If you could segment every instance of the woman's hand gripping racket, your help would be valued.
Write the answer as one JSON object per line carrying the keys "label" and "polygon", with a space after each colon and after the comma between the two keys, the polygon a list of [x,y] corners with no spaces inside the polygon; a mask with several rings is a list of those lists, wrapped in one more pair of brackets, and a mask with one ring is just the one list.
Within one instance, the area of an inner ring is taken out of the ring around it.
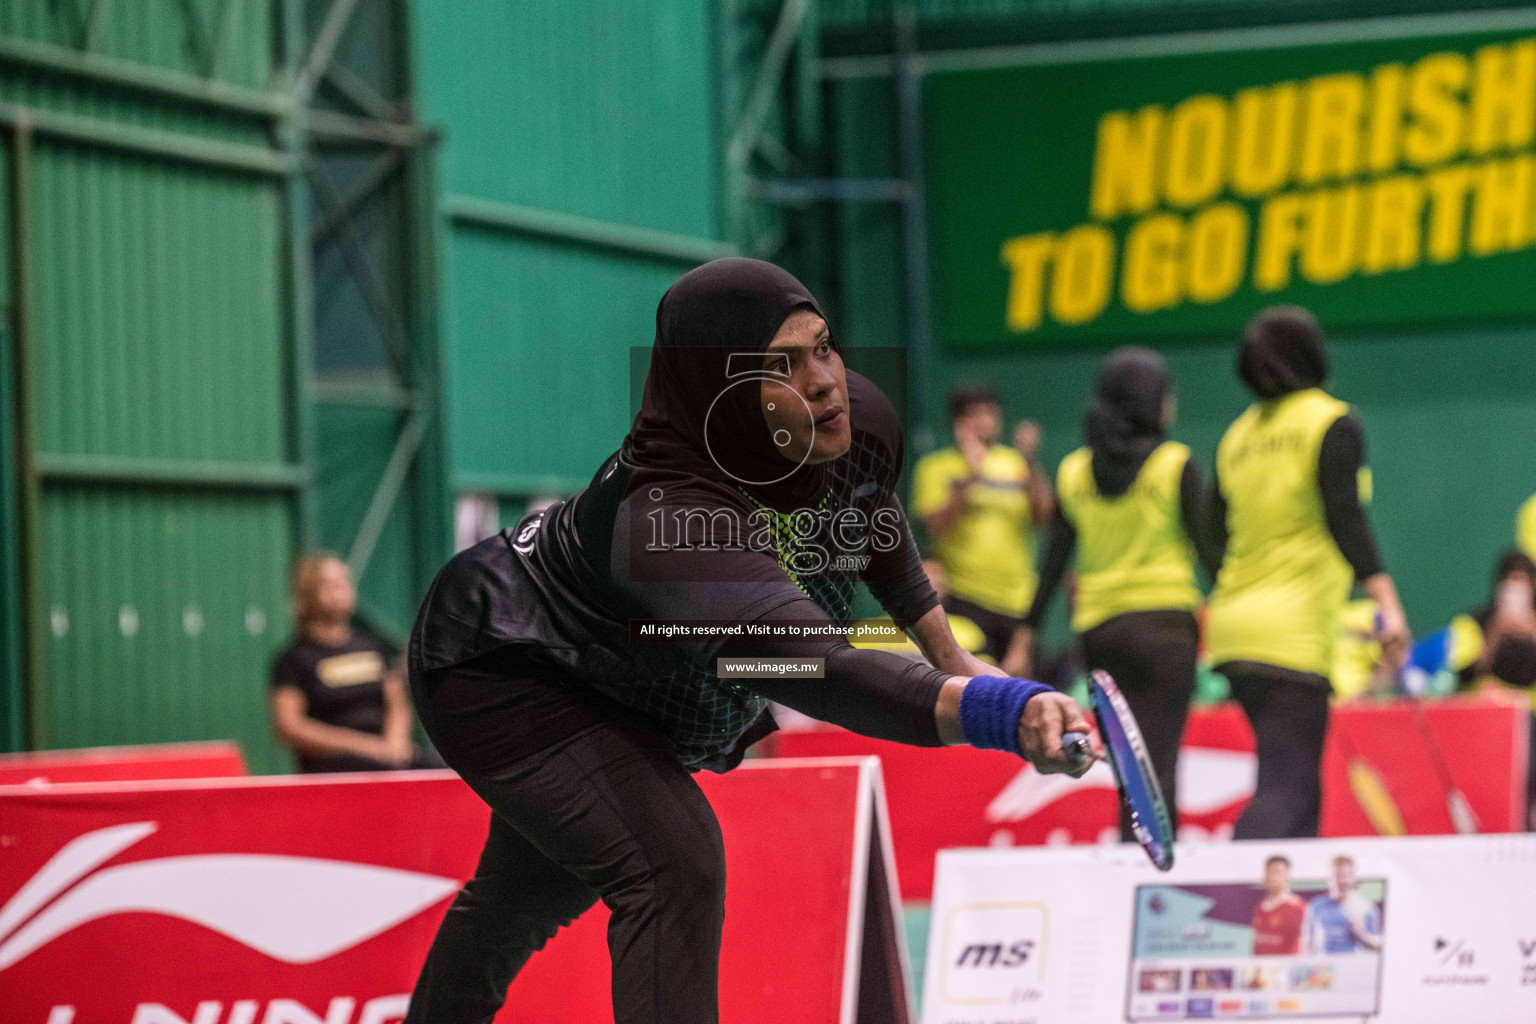
{"label": "woman's hand gripping racket", "polygon": [[[1115,776],[1121,801],[1129,813],[1133,832],[1155,866],[1163,872],[1172,868],[1174,832],[1171,818],[1139,728],[1124,697],[1106,671],[1091,672],[1089,685],[1092,708],[1096,718],[1105,755]],[[1087,734],[1067,733],[1061,739],[1069,758],[1080,762],[1095,756]]]}

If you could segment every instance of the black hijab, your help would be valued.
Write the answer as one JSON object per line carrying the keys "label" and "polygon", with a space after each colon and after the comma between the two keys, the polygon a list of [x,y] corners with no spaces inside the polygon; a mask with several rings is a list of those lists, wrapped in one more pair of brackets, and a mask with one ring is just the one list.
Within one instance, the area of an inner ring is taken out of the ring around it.
{"label": "black hijab", "polygon": [[1101,363],[1093,397],[1085,418],[1085,435],[1092,452],[1091,468],[1099,493],[1112,497],[1126,493],[1147,458],[1164,440],[1163,408],[1171,383],[1166,361],[1157,353],[1147,348],[1128,346],[1113,350]]}
{"label": "black hijab", "polygon": [[1316,320],[1309,311],[1299,306],[1275,306],[1262,311],[1250,321],[1245,330],[1239,350],[1238,373],[1244,384],[1261,400],[1270,401],[1297,391],[1321,386],[1327,378],[1329,366],[1322,333]]}
{"label": "black hijab", "polygon": [[748,258],[730,258],[710,262],[688,273],[671,287],[658,304],[656,334],[641,409],[624,444],[625,457],[634,467],[673,478],[670,494],[679,495],[679,486],[693,498],[739,501],[740,492],[782,512],[813,506],[828,486],[826,465],[795,465],[772,442],[759,397],[765,362],[760,356],[789,315],[800,308],[822,313],[814,297],[792,274],[772,264]]}

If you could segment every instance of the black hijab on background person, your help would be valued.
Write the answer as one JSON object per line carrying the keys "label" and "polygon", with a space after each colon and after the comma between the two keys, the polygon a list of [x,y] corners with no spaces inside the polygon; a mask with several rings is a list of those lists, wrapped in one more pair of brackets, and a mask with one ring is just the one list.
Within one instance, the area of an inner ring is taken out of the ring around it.
{"label": "black hijab on background person", "polygon": [[1164,441],[1164,404],[1170,388],[1170,375],[1164,358],[1148,348],[1129,346],[1113,350],[1100,365],[1094,394],[1085,417],[1085,435],[1092,453],[1091,466],[1096,487],[1105,496],[1114,497],[1127,492],[1148,456]]}
{"label": "black hijab on background person", "polygon": [[772,264],[746,257],[712,261],[686,274],[667,291],[658,304],[655,339],[640,410],[624,443],[625,458],[651,481],[659,475],[673,480],[668,497],[740,503],[740,492],[782,512],[813,505],[827,487],[828,475],[825,465],[795,465],[775,447],[760,405],[761,378],[772,375],[753,354],[764,352],[791,312],[805,308],[822,315],[814,296],[792,274]]}
{"label": "black hijab on background person", "polygon": [[1238,372],[1243,383],[1262,401],[1271,401],[1297,391],[1322,386],[1328,376],[1329,364],[1323,336],[1317,321],[1309,311],[1300,306],[1289,305],[1271,307],[1260,312],[1246,326],[1239,350]]}

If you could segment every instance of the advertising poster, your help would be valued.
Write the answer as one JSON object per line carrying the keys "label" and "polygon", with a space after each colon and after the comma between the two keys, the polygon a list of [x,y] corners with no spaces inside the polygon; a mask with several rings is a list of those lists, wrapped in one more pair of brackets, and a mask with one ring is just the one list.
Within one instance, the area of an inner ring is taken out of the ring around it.
{"label": "advertising poster", "polygon": [[1528,1024],[1536,1015],[1536,835],[1326,839],[1179,845],[1173,870],[1159,874],[1137,846],[946,850],[939,854],[923,991],[923,1024],[1050,1024],[1057,1021],[1306,1020],[1395,1024]]}
{"label": "advertising poster", "polygon": [[944,345],[971,350],[1135,337],[1230,333],[1261,307],[1287,302],[1309,306],[1329,328],[1529,314],[1536,309],[1536,292],[1525,284],[1536,267],[1536,184],[1536,19],[1521,12],[1496,33],[1446,18],[1415,35],[1384,20],[1329,32],[1195,34],[1126,52],[1036,45],[985,67],[943,69],[927,75],[924,110],[937,322]]}

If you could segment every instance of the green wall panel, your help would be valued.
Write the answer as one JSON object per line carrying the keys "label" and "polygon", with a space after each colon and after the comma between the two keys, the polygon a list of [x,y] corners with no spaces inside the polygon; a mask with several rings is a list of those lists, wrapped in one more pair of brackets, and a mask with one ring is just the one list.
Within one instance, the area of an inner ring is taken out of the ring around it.
{"label": "green wall panel", "polygon": [[576,0],[566,3],[508,3],[470,0],[458,4],[416,4],[421,109],[425,119],[445,127],[444,191],[707,238],[714,232],[716,155],[711,87],[711,21],[709,0]]}
{"label": "green wall panel", "polygon": [[94,53],[179,72],[207,76],[212,69],[220,80],[255,88],[266,86],[270,54],[273,50],[278,0],[103,0],[3,0],[0,4],[0,34],[71,48],[80,48],[92,36],[91,13],[98,8]]}
{"label": "green wall panel", "polygon": [[265,693],[269,660],[288,634],[286,579],[290,540],[288,508],[284,499],[163,494],[65,487],[46,494],[43,512],[47,686],[42,698],[47,720],[39,746],[62,747],[222,738],[239,741],[253,771],[287,770],[288,760],[270,738]]}
{"label": "green wall panel", "polygon": [[631,348],[652,344],[656,305],[663,293],[685,269],[672,264],[627,259],[589,249],[518,239],[467,228],[454,232],[449,285],[452,296],[449,328],[454,369],[450,392],[451,446],[461,480],[516,475],[555,476],[584,482],[620,442],[631,421],[629,368]]}
{"label": "green wall panel", "polygon": [[[320,546],[347,556],[392,451],[404,417],[400,411],[362,406],[321,404],[315,409],[317,506]],[[414,578],[412,521],[417,512],[412,488],[407,487],[397,500],[358,586],[360,609],[369,626],[395,644],[403,643],[413,622],[420,594]]]}
{"label": "green wall panel", "polygon": [[[441,163],[444,192],[698,238],[718,237],[718,154],[711,5],[705,0],[587,0],[561,5],[476,2],[450,6],[418,4],[414,10],[422,115],[446,130]],[[443,284],[450,451],[458,487],[498,491],[512,500],[584,480],[618,442],[629,422],[628,349],[652,341],[655,303],[688,263],[481,227],[455,219],[446,234]]]}
{"label": "green wall panel", "polygon": [[39,405],[37,447],[45,452],[214,460],[279,462],[285,458],[285,374],[278,186],[265,179],[212,173],[179,165],[69,146],[41,145],[35,154],[32,259]]}

